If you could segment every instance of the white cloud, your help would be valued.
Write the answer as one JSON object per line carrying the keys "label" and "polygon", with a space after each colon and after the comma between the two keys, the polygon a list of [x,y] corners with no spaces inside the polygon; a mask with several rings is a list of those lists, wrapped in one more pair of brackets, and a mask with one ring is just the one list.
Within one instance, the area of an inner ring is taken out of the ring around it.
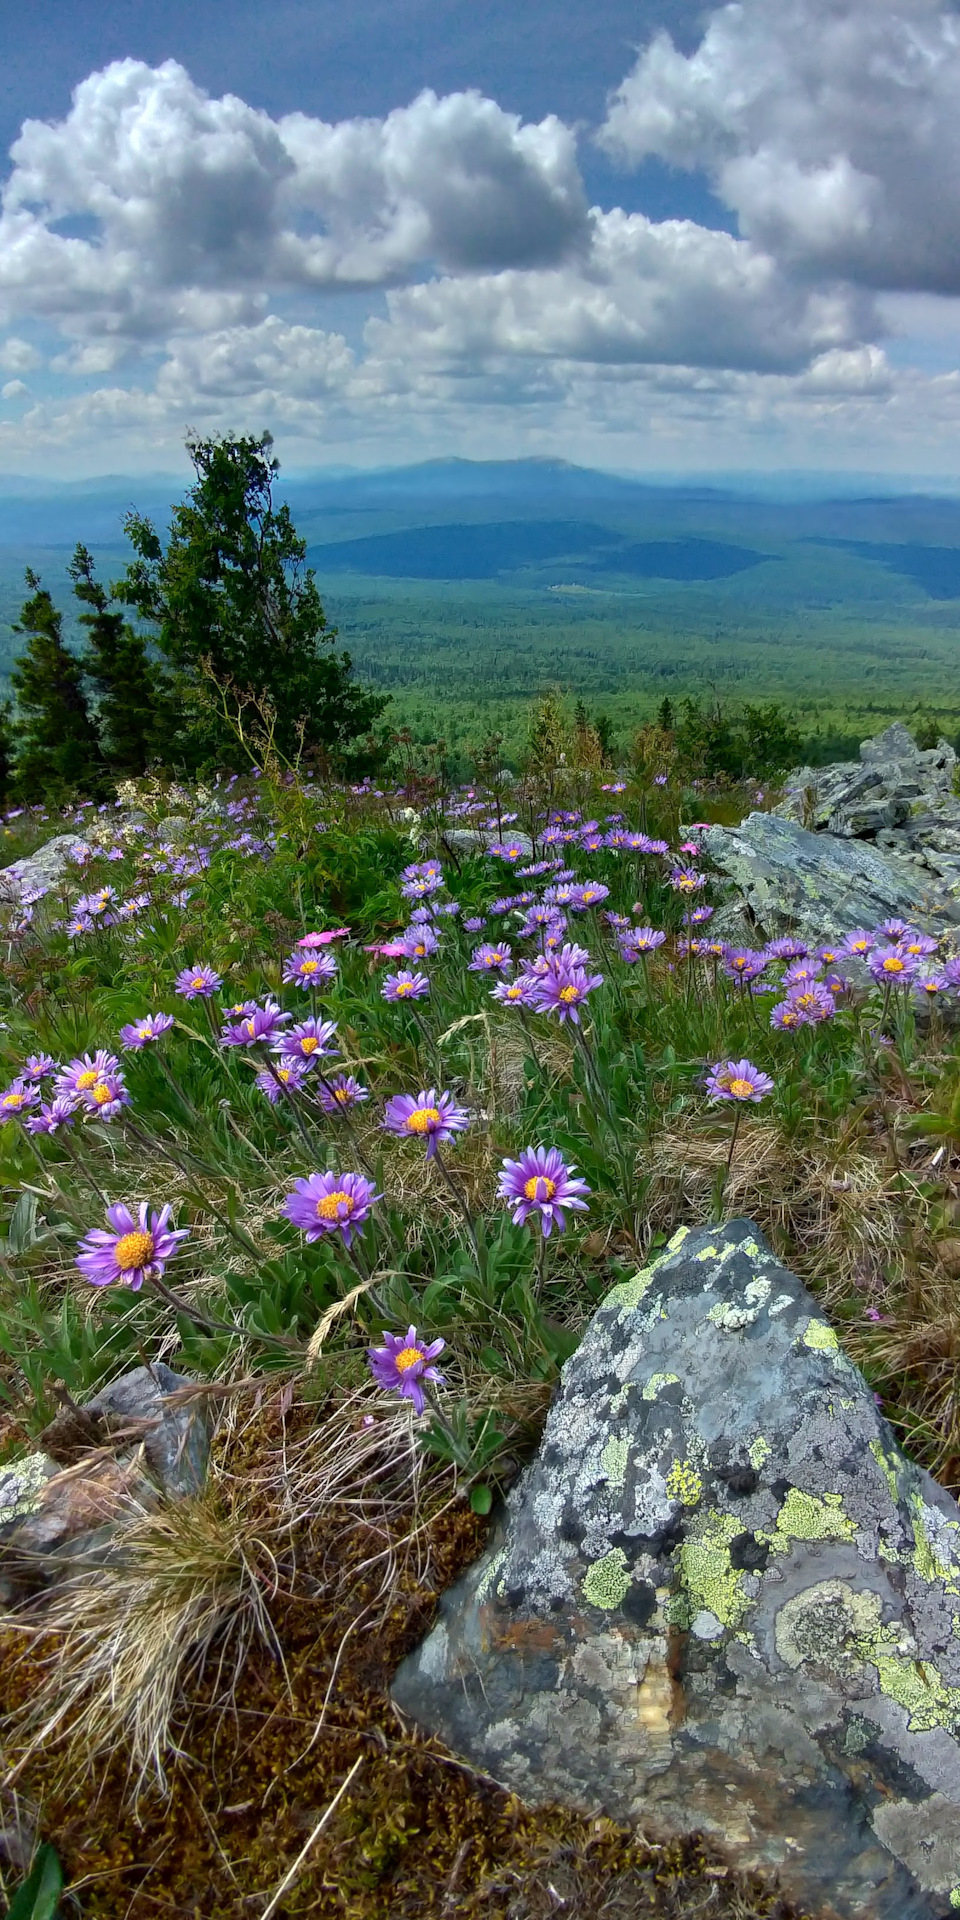
{"label": "white cloud", "polygon": [[441,99],[429,92],[383,119],[330,124],[298,113],[277,122],[233,96],[211,99],[174,60],[155,68],[127,59],[91,75],[76,89],[70,113],[60,122],[27,121],[14,145],[0,228],[0,304],[64,319],[76,329],[145,337],[174,328],[223,327],[261,319],[266,287],[327,287],[394,282],[434,261],[461,270],[560,260],[588,239],[587,215],[571,132],[552,116],[534,127],[473,92]]}
{"label": "white cloud", "polygon": [[684,169],[705,169],[717,193],[736,212],[742,233],[802,273],[838,276],[877,289],[960,291],[960,18],[940,0],[741,0],[713,11],[699,46],[688,57],[679,52],[667,32],[657,34],[613,97],[601,139],[610,152],[631,163],[653,154]]}
{"label": "white cloud", "polygon": [[585,261],[554,269],[435,280],[388,295],[389,322],[370,321],[366,339],[380,356],[413,354],[434,359],[479,360],[492,354],[571,359],[612,364],[657,363],[767,370],[802,369],[820,352],[858,345],[871,318],[868,305],[841,288],[814,289],[785,277],[770,256],[743,240],[684,221],[654,222],[618,211],[594,216],[593,248]]}
{"label": "white cloud", "polygon": [[37,349],[29,342],[16,336],[8,336],[0,345],[0,370],[12,373],[20,373],[33,370],[41,364],[41,356]]}
{"label": "white cloud", "polygon": [[0,386],[0,398],[7,401],[20,398],[29,392],[27,385],[21,379],[12,379]]}
{"label": "white cloud", "polygon": [[342,336],[299,325],[289,325],[276,316],[270,316],[256,327],[227,329],[173,341],[169,358],[159,370],[155,389],[162,400],[171,406],[189,409],[207,403],[230,405],[233,401],[279,403],[281,399],[312,400],[344,391],[353,371],[354,357]]}

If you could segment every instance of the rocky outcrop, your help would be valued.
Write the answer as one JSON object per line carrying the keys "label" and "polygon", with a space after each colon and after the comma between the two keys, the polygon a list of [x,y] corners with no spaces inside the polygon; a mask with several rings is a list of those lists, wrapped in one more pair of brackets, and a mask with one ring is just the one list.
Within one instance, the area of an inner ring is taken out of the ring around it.
{"label": "rocky outcrop", "polygon": [[943,739],[932,750],[920,750],[906,728],[900,722],[861,744],[859,761],[814,769],[802,769],[790,777],[778,810],[783,816],[819,831],[844,838],[872,840],[880,851],[915,874],[917,882],[951,898],[960,900],[960,797],[955,790],[957,759],[953,748]]}
{"label": "rocky outcrop", "polygon": [[[754,812],[734,828],[711,827],[703,840],[713,863],[734,887],[733,913],[746,917],[744,930],[759,928],[767,938],[796,929],[817,943],[859,926],[872,927],[887,917],[897,915],[936,934],[960,922],[960,899],[946,895],[931,872],[922,873],[866,842],[813,831],[773,813]],[[723,930],[738,938],[735,923],[729,929],[724,921]]]}
{"label": "rocky outcrop", "polygon": [[74,834],[62,834],[51,838],[29,855],[0,870],[0,900],[19,901],[25,894],[53,888],[71,869],[72,864],[83,858],[87,844]]}
{"label": "rocky outcrop", "polygon": [[706,1830],[743,1865],[779,1870],[784,1890],[807,1908],[846,1920],[942,1920],[960,1900],[960,1508],[899,1450],[870,1392],[801,1283],[781,1266],[747,1220],[717,1230],[680,1231],[660,1258],[608,1296],[564,1372],[538,1456],[509,1497],[490,1551],[442,1601],[440,1622],[395,1678],[396,1703],[476,1766],[530,1802],[560,1800],[665,1834]]}
{"label": "rocky outcrop", "polygon": [[0,1606],[10,1607],[61,1580],[81,1566],[96,1565],[109,1558],[117,1524],[132,1513],[155,1507],[161,1498],[181,1499],[200,1492],[205,1482],[209,1452],[209,1431],[197,1404],[170,1405],[167,1396],[194,1383],[160,1363],[124,1374],[83,1407],[66,1406],[42,1434],[43,1448],[0,1468]]}

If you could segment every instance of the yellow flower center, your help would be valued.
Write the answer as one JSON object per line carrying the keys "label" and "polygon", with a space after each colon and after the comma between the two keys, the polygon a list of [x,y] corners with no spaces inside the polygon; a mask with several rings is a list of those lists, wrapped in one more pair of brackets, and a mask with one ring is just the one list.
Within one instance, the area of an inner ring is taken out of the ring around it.
{"label": "yellow flower center", "polygon": [[334,1097],[336,1101],[342,1104],[349,1104],[351,1096],[348,1088],[341,1087],[334,1090]]}
{"label": "yellow flower center", "polygon": [[795,1004],[800,1008],[806,1008],[816,1004],[816,996],[812,991],[807,991],[796,996]]}
{"label": "yellow flower center", "polygon": [[278,1079],[287,1084],[291,1077],[291,1071],[289,1067],[280,1067],[276,1070]]}
{"label": "yellow flower center", "polygon": [[302,1053],[309,1054],[313,1052],[319,1046],[319,1040],[314,1036],[308,1035],[301,1038],[300,1045]]}
{"label": "yellow flower center", "polygon": [[532,1202],[551,1201],[556,1191],[556,1183],[547,1176],[540,1175],[531,1177],[525,1184],[524,1189],[525,1197]]}
{"label": "yellow flower center", "polygon": [[507,999],[514,1000],[522,998],[524,989],[519,983],[515,983],[508,987],[506,995]]}
{"label": "yellow flower center", "polygon": [[435,1107],[425,1107],[417,1109],[408,1116],[406,1126],[408,1130],[421,1135],[426,1134],[432,1125],[440,1122],[441,1116],[439,1109]]}
{"label": "yellow flower center", "polygon": [[155,1243],[153,1233],[143,1230],[135,1230],[125,1234],[118,1239],[114,1251],[114,1256],[117,1266],[124,1272],[143,1268],[153,1259]]}
{"label": "yellow flower center", "polygon": [[344,1212],[348,1215],[353,1211],[354,1201],[352,1197],[342,1190],[337,1190],[323,1197],[316,1203],[316,1211],[318,1218],[330,1221],[336,1220],[343,1217]]}
{"label": "yellow flower center", "polygon": [[402,1373],[426,1358],[422,1350],[415,1346],[403,1348],[395,1357],[395,1364],[397,1371]]}
{"label": "yellow flower center", "polygon": [[896,956],[888,956],[883,962],[883,970],[892,973],[896,973],[904,970],[904,964],[903,960]]}
{"label": "yellow flower center", "polygon": [[191,985],[196,989],[201,989],[207,984],[203,975],[197,975],[192,978]]}
{"label": "yellow flower center", "polygon": [[736,1098],[741,1099],[750,1097],[755,1090],[751,1081],[744,1078],[732,1078],[728,1084],[728,1091]]}
{"label": "yellow flower center", "polygon": [[256,1029],[254,1020],[251,1018],[244,1022],[245,1030],[251,1037],[255,1037]]}
{"label": "yellow flower center", "polygon": [[146,1040],[152,1037],[152,1029],[148,1026],[142,1026],[137,1029],[137,1036],[141,1039]]}
{"label": "yellow flower center", "polygon": [[315,958],[307,958],[300,962],[300,970],[302,974],[312,974],[317,972],[319,964]]}
{"label": "yellow flower center", "polygon": [[396,993],[397,997],[406,997],[415,992],[415,983],[410,981],[402,981],[397,983],[396,988]]}
{"label": "yellow flower center", "polygon": [[22,1092],[11,1092],[4,1096],[2,1105],[9,1109],[16,1109],[22,1106],[26,1097]]}
{"label": "yellow flower center", "polygon": [[789,1009],[784,1012],[782,1019],[782,1025],[786,1027],[797,1024],[798,1018],[796,1011]]}
{"label": "yellow flower center", "polygon": [[99,1076],[96,1070],[86,1070],[77,1076],[75,1084],[78,1091],[88,1091],[96,1085]]}
{"label": "yellow flower center", "polygon": [[580,996],[580,989],[575,985],[571,984],[560,990],[559,999],[568,1004],[576,1001]]}
{"label": "yellow flower center", "polygon": [[99,1081],[93,1086],[91,1097],[98,1106],[103,1106],[109,1103],[114,1097],[114,1090],[104,1081]]}

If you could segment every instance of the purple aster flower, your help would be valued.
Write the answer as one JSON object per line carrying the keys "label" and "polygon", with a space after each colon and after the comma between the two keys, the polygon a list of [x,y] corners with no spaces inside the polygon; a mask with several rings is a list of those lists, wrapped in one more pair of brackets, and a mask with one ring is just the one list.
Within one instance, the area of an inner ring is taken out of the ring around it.
{"label": "purple aster flower", "polygon": [[401,886],[401,892],[407,899],[423,900],[440,890],[443,884],[442,872],[436,868],[434,877],[422,872],[414,872],[408,869],[407,873],[408,877],[403,880]]}
{"label": "purple aster flower", "polygon": [[659,773],[654,776],[654,784],[659,787],[665,787],[668,783],[668,776],[664,773]]}
{"label": "purple aster flower", "polygon": [[411,1400],[418,1415],[423,1414],[425,1403],[422,1382],[443,1384],[444,1377],[431,1363],[443,1350],[446,1343],[441,1337],[429,1344],[422,1341],[412,1324],[404,1337],[384,1332],[382,1345],[368,1347],[367,1354],[370,1370],[377,1385],[386,1391],[395,1391],[402,1397]]}
{"label": "purple aster flower", "polygon": [[829,943],[818,948],[816,954],[817,961],[824,966],[834,966],[839,956],[839,945],[835,943]]}
{"label": "purple aster flower", "polygon": [[225,1028],[221,1038],[221,1045],[225,1047],[247,1047],[274,1040],[278,1037],[280,1027],[291,1019],[292,1015],[281,1010],[275,1002],[268,1001],[263,1007],[256,1007],[252,1014],[246,1016],[240,1021]]}
{"label": "purple aster flower", "polygon": [[911,930],[901,937],[897,943],[903,951],[919,959],[925,958],[936,952],[939,944],[936,939],[921,932]]}
{"label": "purple aster flower", "polygon": [[335,978],[338,970],[336,960],[331,953],[308,950],[291,954],[284,963],[282,978],[285,984],[298,985],[305,990],[325,985]]}
{"label": "purple aster flower", "polygon": [[834,1016],[836,1009],[833,996],[820,981],[814,981],[792,987],[788,996],[790,1004],[795,1007],[803,1025],[817,1025]]}
{"label": "purple aster flower", "polygon": [[666,933],[648,926],[638,928],[630,927],[620,938],[620,948],[622,957],[629,965],[644,955],[655,951],[666,942]]}
{"label": "purple aster flower", "polygon": [[56,1096],[52,1102],[41,1106],[39,1113],[31,1114],[25,1122],[26,1130],[32,1134],[53,1134],[61,1126],[74,1124],[77,1111],[75,1102],[62,1096]]}
{"label": "purple aster flower", "polygon": [[195,967],[183,969],[178,975],[174,984],[175,992],[189,1001],[199,998],[209,998],[222,986],[222,979],[210,966],[202,964]]}
{"label": "purple aster flower", "polygon": [[577,907],[584,910],[600,905],[609,895],[610,889],[605,885],[595,882],[588,882],[577,889],[577,897],[574,903]]}
{"label": "purple aster flower", "polygon": [[907,936],[913,935],[916,929],[899,917],[892,917],[878,924],[874,931],[875,935],[880,936],[886,944],[898,944]]}
{"label": "purple aster flower", "polygon": [[82,1090],[80,1098],[88,1118],[109,1121],[116,1117],[123,1107],[130,1104],[130,1097],[122,1072],[118,1071],[100,1076],[91,1087]]}
{"label": "purple aster flower", "polygon": [[949,989],[950,983],[943,971],[934,972],[917,976],[913,982],[913,990],[918,1001],[934,1002]]}
{"label": "purple aster flower", "polygon": [[17,1118],[38,1105],[40,1101],[39,1088],[22,1078],[16,1078],[0,1096],[0,1118],[4,1121]]}
{"label": "purple aster flower", "polygon": [[793,1000],[788,999],[779,1003],[771,1010],[770,1019],[770,1026],[778,1030],[790,1030],[795,1029],[805,1024],[800,1011]]}
{"label": "purple aster flower", "polygon": [[306,1075],[306,1067],[293,1056],[280,1058],[272,1069],[264,1069],[255,1076],[255,1084],[259,1091],[267,1098],[271,1105],[279,1104],[285,1088],[292,1092],[303,1086]]}
{"label": "purple aster flower", "polygon": [[341,1114],[366,1101],[369,1097],[369,1091],[351,1075],[341,1074],[334,1075],[326,1084],[319,1086],[317,1097],[324,1112],[331,1116]]}
{"label": "purple aster flower", "polygon": [[554,1225],[562,1232],[566,1225],[565,1210],[586,1211],[588,1202],[580,1196],[589,1194],[591,1190],[583,1179],[574,1177],[575,1167],[566,1165],[558,1149],[539,1147],[523,1150],[518,1160],[506,1159],[502,1162],[497,1195],[513,1207],[513,1224],[525,1224],[531,1214],[539,1215],[543,1237],[548,1238]]}
{"label": "purple aster flower", "polygon": [[389,1002],[417,1000],[427,997],[430,991],[430,983],[428,977],[424,974],[403,969],[394,974],[386,975],[381,991],[382,997]]}
{"label": "purple aster flower", "polygon": [[506,943],[495,944],[485,943],[473,950],[468,970],[483,973],[497,972],[504,973],[510,970],[512,965],[512,953],[510,945]]}
{"label": "purple aster flower", "polygon": [[120,1039],[127,1050],[140,1050],[157,1039],[175,1025],[174,1017],[162,1012],[144,1017],[122,1027],[120,1031]]}
{"label": "purple aster flower", "polygon": [[816,981],[820,978],[822,970],[819,964],[806,960],[798,960],[790,965],[785,971],[783,977],[783,985],[788,989],[803,987]]}
{"label": "purple aster flower", "polygon": [[743,1104],[748,1102],[759,1103],[763,1097],[773,1091],[774,1081],[745,1058],[738,1061],[715,1062],[708,1075],[706,1084],[709,1097],[713,1100],[731,1101]]}
{"label": "purple aster flower", "polygon": [[727,977],[749,983],[758,979],[768,964],[767,957],[764,952],[747,948],[726,947],[723,956],[723,971]]}
{"label": "purple aster flower", "polygon": [[385,1109],[384,1128],[399,1136],[425,1139],[428,1160],[435,1155],[440,1144],[452,1139],[455,1133],[464,1130],[469,1124],[469,1113],[459,1106],[451,1093],[445,1091],[439,1094],[433,1088],[421,1091],[418,1096],[398,1095],[391,1098]]}
{"label": "purple aster flower", "polygon": [[409,960],[422,960],[430,957],[437,952],[440,944],[439,939],[434,929],[426,924],[408,928],[396,944],[400,949],[402,956]]}
{"label": "purple aster flower", "polygon": [[535,982],[528,974],[524,974],[514,980],[499,980],[492,990],[491,996],[499,1003],[508,1005],[533,1006],[535,997]]}
{"label": "purple aster flower", "polygon": [[715,910],[711,905],[701,905],[692,910],[689,916],[691,924],[696,925],[700,925],[704,924],[712,918]]}
{"label": "purple aster flower", "polygon": [[136,1219],[125,1204],[110,1205],[106,1216],[111,1230],[93,1229],[81,1242],[75,1265],[90,1283],[97,1286],[122,1284],[138,1292],[145,1279],[162,1276],[166,1264],[175,1254],[179,1243],[188,1236],[190,1230],[170,1228],[171,1206],[166,1204],[159,1213],[149,1210],[147,1203],[141,1203]]}
{"label": "purple aster flower", "polygon": [[869,955],[867,963],[870,971],[876,981],[884,983],[890,982],[895,984],[912,980],[918,969],[918,961],[914,956],[897,946],[877,947]]}
{"label": "purple aster flower", "polygon": [[461,910],[459,902],[452,900],[442,902],[434,902],[432,908],[433,913],[435,917],[455,916],[459,914]]}
{"label": "purple aster flower", "polygon": [[94,923],[90,917],[82,914],[74,914],[65,924],[65,930],[69,938],[79,938],[92,931]]}
{"label": "purple aster flower", "polygon": [[830,973],[823,978],[822,986],[836,999],[849,991],[850,985],[849,981],[838,973]]}
{"label": "purple aster flower", "polygon": [[471,933],[475,933],[481,931],[488,922],[485,915],[467,917],[463,922],[464,931]]}
{"label": "purple aster flower", "polygon": [[842,959],[852,958],[865,960],[877,943],[874,934],[862,928],[857,928],[848,933],[841,942],[837,950],[837,958]]}
{"label": "purple aster flower", "polygon": [[495,857],[503,860],[508,864],[514,865],[527,857],[527,849],[523,843],[518,840],[509,840],[491,844],[486,850],[488,857]]}
{"label": "purple aster flower", "polygon": [[331,1021],[319,1021],[312,1017],[292,1027],[279,1038],[279,1052],[286,1064],[293,1060],[309,1066],[317,1059],[340,1051],[334,1040],[338,1023]]}
{"label": "purple aster flower", "polygon": [[86,1054],[74,1060],[59,1074],[55,1083],[55,1094],[73,1100],[74,1105],[106,1075],[116,1072],[119,1068],[118,1057],[100,1048],[94,1055]]}
{"label": "purple aster flower", "polygon": [[411,926],[419,926],[430,923],[434,917],[434,906],[428,902],[415,907],[410,914],[410,920]]}
{"label": "purple aster flower", "polygon": [[629,916],[619,912],[609,910],[604,913],[603,917],[607,924],[617,932],[624,932],[630,930],[630,923]]}
{"label": "purple aster flower", "polygon": [[520,927],[521,938],[529,937],[543,929],[548,929],[557,925],[566,926],[566,920],[556,903],[546,902],[531,907],[526,913]]}
{"label": "purple aster flower", "polygon": [[949,986],[954,989],[960,988],[960,956],[953,956],[945,962],[942,970]]}
{"label": "purple aster flower", "polygon": [[383,1197],[375,1191],[373,1183],[360,1174],[327,1171],[296,1180],[293,1192],[285,1200],[282,1211],[290,1221],[304,1233],[308,1242],[315,1242],[330,1234],[339,1234],[348,1249],[355,1234],[363,1227],[375,1202]]}
{"label": "purple aster flower", "polygon": [[58,1071],[58,1063],[50,1056],[42,1053],[28,1057],[22,1070],[22,1077],[27,1080],[39,1081],[52,1075]]}
{"label": "purple aster flower", "polygon": [[785,936],[767,943],[766,952],[769,959],[789,962],[807,958],[810,949],[804,941],[793,936]]}
{"label": "purple aster flower", "polygon": [[603,984],[603,974],[589,975],[583,966],[565,960],[566,949],[551,962],[548,972],[539,976],[533,1004],[538,1012],[556,1012],[562,1024],[568,1019],[579,1026],[579,1008],[590,993]]}
{"label": "purple aster flower", "polygon": [[251,1016],[257,1011],[258,1003],[254,1000],[247,1000],[223,1008],[224,1015],[233,1020]]}

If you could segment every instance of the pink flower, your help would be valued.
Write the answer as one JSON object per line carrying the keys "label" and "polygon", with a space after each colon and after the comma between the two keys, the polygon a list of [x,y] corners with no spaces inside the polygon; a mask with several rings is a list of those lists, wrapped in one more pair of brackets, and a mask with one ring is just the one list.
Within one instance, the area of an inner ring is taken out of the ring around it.
{"label": "pink flower", "polygon": [[310,932],[297,941],[295,946],[299,949],[323,947],[339,938],[348,936],[350,931],[349,927],[342,927],[337,929],[320,932]]}

